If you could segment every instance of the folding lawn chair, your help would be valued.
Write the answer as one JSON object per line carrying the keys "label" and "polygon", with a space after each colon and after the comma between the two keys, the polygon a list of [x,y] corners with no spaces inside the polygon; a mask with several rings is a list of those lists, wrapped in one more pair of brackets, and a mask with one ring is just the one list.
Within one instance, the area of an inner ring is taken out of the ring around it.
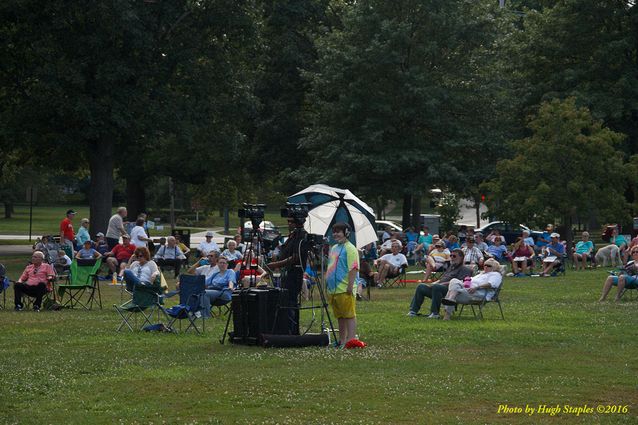
{"label": "folding lawn chair", "polygon": [[405,264],[400,267],[399,274],[392,277],[386,277],[382,283],[381,281],[380,288],[404,287],[406,287],[406,281],[407,277],[406,272],[408,266]]}
{"label": "folding lawn chair", "polygon": [[[66,283],[58,284],[58,293],[60,297],[60,302],[62,307],[74,308],[79,305],[87,310],[91,310],[95,300],[100,309],[102,308],[101,295],[99,285],[98,272],[101,265],[101,257],[96,260],[84,261],[79,262],[75,258],[70,267],[70,272],[66,279]],[[68,294],[68,299],[64,300],[65,294]],[[87,297],[84,301],[83,298],[86,293]],[[95,296],[97,292],[97,301]]]}
{"label": "folding lawn chair", "polygon": [[[184,332],[192,328],[199,334],[205,331],[205,320],[207,316],[210,317],[210,312],[205,310],[202,305],[202,299],[205,295],[205,275],[186,275],[182,274],[179,278],[180,285],[179,290],[180,300],[180,304],[172,307],[166,310],[166,314],[171,318],[168,324],[168,328],[173,328],[173,324],[179,320],[179,328],[181,333],[181,326],[182,320],[186,319],[189,323]],[[198,328],[196,322],[198,318],[202,318],[202,331]]]}
{"label": "folding lawn chair", "polygon": [[[157,322],[160,323],[160,315],[163,314],[168,324],[170,320],[163,307],[163,289],[160,284],[159,279],[152,285],[136,284],[129,288],[132,290],[132,299],[119,306],[114,304],[114,307],[123,320],[117,329],[118,332],[126,325],[131,332],[135,329],[142,330],[146,325],[152,326],[153,313],[157,312]],[[142,316],[142,323],[138,327],[137,313]],[[132,327],[130,319],[134,318],[134,324]]]}
{"label": "folding lawn chair", "polygon": [[[503,287],[503,281],[500,286],[494,291],[493,297],[489,300],[487,300],[487,293],[482,299],[478,300],[474,300],[467,303],[457,303],[462,306],[459,312],[459,317],[462,315],[465,305],[469,305],[471,308],[475,319],[483,319],[483,309],[487,304],[491,303],[495,303],[498,305],[502,319],[505,320],[502,308],[500,301],[500,293]],[[478,316],[475,310],[474,306],[478,306]]]}

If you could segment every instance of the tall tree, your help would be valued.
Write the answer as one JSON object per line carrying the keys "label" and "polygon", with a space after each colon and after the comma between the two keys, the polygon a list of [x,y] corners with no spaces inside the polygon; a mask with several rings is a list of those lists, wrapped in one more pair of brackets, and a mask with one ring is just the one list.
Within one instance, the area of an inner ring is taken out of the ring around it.
{"label": "tall tree", "polygon": [[564,236],[571,248],[572,236],[572,222],[575,217],[588,217],[592,210],[602,217],[617,218],[625,214],[622,154],[616,149],[625,136],[604,127],[600,120],[596,120],[585,107],[577,108],[575,98],[569,98],[563,101],[557,99],[542,104],[537,113],[529,122],[528,128],[531,133],[529,137],[511,142],[515,154],[512,159],[502,161],[496,166],[498,175],[486,187],[490,192],[489,207],[503,220],[515,223],[541,224],[554,222],[558,218],[567,230]]}
{"label": "tall tree", "polygon": [[493,43],[497,5],[492,2],[449,2],[404,0],[393,2],[367,0],[352,3],[343,20],[343,29],[336,30],[318,41],[319,59],[318,71],[312,74],[312,91],[309,97],[309,126],[301,145],[317,160],[314,173],[300,174],[330,183],[344,185],[354,189],[371,199],[377,195],[390,199],[406,197],[404,205],[409,206],[408,197],[422,194],[433,185],[452,183],[463,177],[463,167],[457,158],[466,154],[465,147],[474,142],[472,149],[480,152],[481,144],[496,142],[485,136],[493,103],[479,87],[485,85],[481,54]]}
{"label": "tall tree", "polygon": [[[225,108],[247,91],[240,72],[233,74],[238,49],[246,40],[242,37],[253,32],[252,2],[227,0],[159,2],[133,2],[120,0],[73,3],[22,1],[17,0],[0,5],[0,32],[4,41],[1,48],[7,59],[0,72],[3,90],[0,94],[3,108],[10,112],[11,120],[8,124],[23,142],[32,142],[41,153],[51,153],[46,159],[74,165],[86,160],[91,173],[90,203],[92,232],[105,229],[112,208],[113,172],[116,162],[122,161],[122,165],[151,173],[144,161],[150,151],[162,151],[162,161],[176,144],[183,149],[179,152],[201,153],[208,132],[216,131],[220,139],[226,135],[223,129],[233,128],[232,133],[238,134],[235,118]],[[206,154],[188,158],[188,162],[177,161],[163,166],[180,175],[188,175],[192,168],[187,164],[196,163],[200,172],[207,159],[221,157],[225,145],[221,144],[218,151],[209,147]]]}

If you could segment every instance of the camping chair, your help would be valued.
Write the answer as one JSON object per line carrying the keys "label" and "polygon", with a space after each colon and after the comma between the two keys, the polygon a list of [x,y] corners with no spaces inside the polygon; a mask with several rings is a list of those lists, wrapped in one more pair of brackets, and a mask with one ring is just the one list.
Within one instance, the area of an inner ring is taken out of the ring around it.
{"label": "camping chair", "polygon": [[[178,305],[166,310],[166,314],[171,318],[168,324],[168,328],[172,328],[175,321],[179,321],[180,333],[182,320],[186,319],[189,323],[184,332],[192,328],[199,334],[205,331],[205,318],[211,313],[203,311],[201,299],[205,294],[205,275],[186,275],[182,274],[179,278],[180,285],[179,290],[180,299]],[[201,317],[202,321],[202,331],[197,327],[196,320]]]}
{"label": "camping chair", "polygon": [[[136,284],[128,288],[132,293],[132,298],[128,301],[119,306],[114,304],[113,306],[122,318],[122,322],[117,329],[118,333],[125,325],[133,332],[134,328],[141,330],[147,325],[152,326],[153,313],[157,312],[157,322],[160,323],[160,315],[163,313],[168,323],[170,320],[163,307],[163,289],[158,278],[153,285]],[[137,312],[142,316],[142,323],[138,327]],[[134,316],[135,322],[132,327],[130,320]]]}
{"label": "camping chair", "polygon": [[[487,300],[486,296],[479,300],[474,300],[464,304],[460,303],[457,304],[462,306],[459,312],[459,317],[462,315],[465,305],[469,305],[471,308],[475,319],[483,319],[483,308],[489,303],[495,303],[498,305],[502,319],[505,320],[502,308],[500,301],[500,293],[503,287],[503,281],[500,286],[495,290],[493,296],[491,300]],[[475,310],[474,306],[478,306],[478,316]]]}
{"label": "camping chair", "polygon": [[[58,293],[60,297],[60,302],[62,307],[74,308],[79,305],[87,310],[91,310],[95,300],[101,310],[102,309],[101,296],[99,285],[98,272],[101,265],[101,258],[94,260],[82,260],[74,259],[71,265],[70,272],[66,279],[66,283],[58,284]],[[83,298],[86,292],[88,295],[84,301]],[[64,300],[65,294],[68,294],[68,299]],[[94,298],[97,292],[97,300]]]}
{"label": "camping chair", "polygon": [[407,278],[406,271],[409,265],[405,264],[400,267],[398,275],[391,277],[386,277],[379,287],[381,288],[404,287],[406,287],[406,280]]}

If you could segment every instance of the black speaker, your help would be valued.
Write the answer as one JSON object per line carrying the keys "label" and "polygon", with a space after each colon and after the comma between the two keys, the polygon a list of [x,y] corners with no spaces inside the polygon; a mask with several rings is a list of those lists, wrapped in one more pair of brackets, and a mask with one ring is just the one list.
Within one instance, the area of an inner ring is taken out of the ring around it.
{"label": "black speaker", "polygon": [[278,288],[250,288],[234,292],[232,296],[233,330],[230,342],[241,344],[257,345],[260,334],[289,334],[288,313],[288,290]]}

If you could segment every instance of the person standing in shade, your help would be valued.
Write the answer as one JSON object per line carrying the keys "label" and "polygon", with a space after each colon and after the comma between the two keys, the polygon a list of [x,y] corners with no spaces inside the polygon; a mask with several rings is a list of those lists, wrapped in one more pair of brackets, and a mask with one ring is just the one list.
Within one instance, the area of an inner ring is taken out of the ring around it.
{"label": "person standing in shade", "polygon": [[127,215],[127,207],[119,207],[116,212],[109,220],[109,221],[106,233],[106,239],[108,246],[108,251],[112,251],[114,247],[118,244],[121,236],[128,236],[124,226],[124,219]]}
{"label": "person standing in shade", "polygon": [[332,226],[332,236],[337,243],[330,248],[328,263],[325,275],[329,302],[338,321],[339,333],[339,345],[343,346],[349,341],[356,338],[356,305],[355,296],[357,292],[355,286],[359,269],[359,254],[355,246],[348,240],[349,228],[346,223],[337,223]]}
{"label": "person standing in shade", "polygon": [[87,240],[91,241],[90,235],[88,230],[89,224],[89,218],[82,218],[80,227],[75,237],[76,242],[76,246],[80,249],[84,244]]}
{"label": "person standing in shade", "polygon": [[60,223],[59,229],[60,231],[60,244],[62,245],[69,256],[73,256],[75,235],[73,227],[72,221],[76,213],[74,210],[70,209],[66,211],[66,216]]}
{"label": "person standing in shade", "polygon": [[144,225],[144,218],[137,218],[135,227],[131,231],[131,242],[137,247],[142,247],[147,248],[148,242],[152,242],[152,239],[148,237],[147,233],[145,232]]}

